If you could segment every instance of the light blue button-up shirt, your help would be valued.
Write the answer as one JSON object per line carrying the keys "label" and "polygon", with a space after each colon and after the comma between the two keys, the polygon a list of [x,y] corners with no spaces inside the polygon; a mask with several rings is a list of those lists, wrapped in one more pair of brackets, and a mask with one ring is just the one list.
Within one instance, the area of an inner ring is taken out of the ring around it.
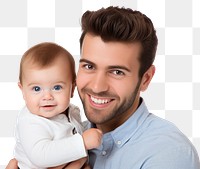
{"label": "light blue button-up shirt", "polygon": [[90,164],[93,169],[200,169],[199,158],[195,149],[187,137],[182,134],[173,124],[150,113],[147,109],[143,100],[136,112],[123,124],[111,132],[104,134],[103,139],[103,143],[98,149],[94,149],[89,152],[90,158]]}

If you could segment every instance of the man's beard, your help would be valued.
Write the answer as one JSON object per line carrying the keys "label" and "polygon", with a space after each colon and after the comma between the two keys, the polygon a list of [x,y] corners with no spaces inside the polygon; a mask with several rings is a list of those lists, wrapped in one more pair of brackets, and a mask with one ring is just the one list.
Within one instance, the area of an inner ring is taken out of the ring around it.
{"label": "man's beard", "polygon": [[[134,91],[127,97],[124,100],[120,105],[112,110],[113,111],[109,113],[104,117],[100,120],[95,120],[91,119],[89,114],[90,114],[88,109],[87,111],[87,107],[86,104],[87,104],[83,98],[81,98],[80,92],[79,95],[80,97],[83,105],[84,111],[86,116],[89,121],[95,124],[102,124],[113,119],[119,118],[119,117],[124,115],[122,114],[126,114],[133,105],[135,101],[136,97],[138,93],[141,82],[141,80],[139,80]],[[111,93],[105,92],[101,92],[103,93],[94,94],[97,97],[105,97],[106,99],[106,95],[108,97],[114,96],[115,98],[119,98],[119,96],[117,96]],[[93,94],[94,92],[90,89],[84,88],[80,91],[85,94],[88,93]],[[95,110],[95,112],[102,111],[100,110]]]}

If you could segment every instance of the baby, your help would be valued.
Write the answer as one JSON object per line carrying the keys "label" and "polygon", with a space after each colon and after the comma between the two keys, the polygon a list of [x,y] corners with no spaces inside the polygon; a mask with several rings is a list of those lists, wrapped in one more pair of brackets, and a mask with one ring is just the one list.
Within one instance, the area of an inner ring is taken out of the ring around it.
{"label": "baby", "polygon": [[70,98],[73,97],[76,76],[75,71],[75,63],[71,54],[62,47],[54,43],[45,42],[34,46],[25,52],[21,60],[20,66],[19,81],[18,85],[22,92],[26,105],[21,111],[17,119],[16,130],[16,144],[14,152],[16,158],[20,169],[45,168],[66,164],[87,156],[87,150],[97,148],[101,142],[102,132],[97,129],[89,129],[84,131],[84,126],[81,120],[79,109],[70,103]]}

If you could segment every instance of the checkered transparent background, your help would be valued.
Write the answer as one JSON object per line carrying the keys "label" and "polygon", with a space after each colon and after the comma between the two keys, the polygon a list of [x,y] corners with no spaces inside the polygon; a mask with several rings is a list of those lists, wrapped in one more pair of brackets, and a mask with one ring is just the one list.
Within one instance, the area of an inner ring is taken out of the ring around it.
{"label": "checkered transparent background", "polygon": [[[147,105],[152,112],[159,116],[175,123],[179,128],[193,143],[200,154],[200,131],[197,129],[200,128],[200,31],[200,0],[109,0],[79,0],[75,1],[59,0],[0,0],[0,169],[4,167],[12,157],[13,149],[15,142],[13,135],[15,122],[18,111],[24,104],[20,91],[17,86],[19,65],[20,59],[23,53],[31,46],[44,41],[53,41],[63,46],[73,54],[78,66],[79,54],[79,37],[81,33],[80,22],[81,15],[87,10],[94,10],[111,5],[118,6],[123,6],[138,10],[144,13],[151,18],[157,30],[159,41],[157,56],[155,61],[156,73],[151,84],[146,92],[142,93]],[[77,92],[71,102],[82,107]],[[81,116],[85,119],[83,111]]]}

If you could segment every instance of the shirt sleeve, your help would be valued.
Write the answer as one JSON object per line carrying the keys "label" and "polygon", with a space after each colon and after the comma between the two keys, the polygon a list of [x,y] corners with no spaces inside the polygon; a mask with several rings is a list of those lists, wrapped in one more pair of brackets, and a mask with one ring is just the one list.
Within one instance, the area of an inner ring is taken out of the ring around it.
{"label": "shirt sleeve", "polygon": [[20,140],[24,150],[30,161],[35,165],[39,167],[47,167],[56,166],[70,162],[86,156],[87,156],[87,153],[85,149],[83,141],[82,136],[78,133],[74,135],[68,136],[62,139],[54,140],[54,139],[52,134],[46,125],[42,120],[27,118],[23,118],[25,119],[21,119],[18,125],[18,129],[19,137]]}

